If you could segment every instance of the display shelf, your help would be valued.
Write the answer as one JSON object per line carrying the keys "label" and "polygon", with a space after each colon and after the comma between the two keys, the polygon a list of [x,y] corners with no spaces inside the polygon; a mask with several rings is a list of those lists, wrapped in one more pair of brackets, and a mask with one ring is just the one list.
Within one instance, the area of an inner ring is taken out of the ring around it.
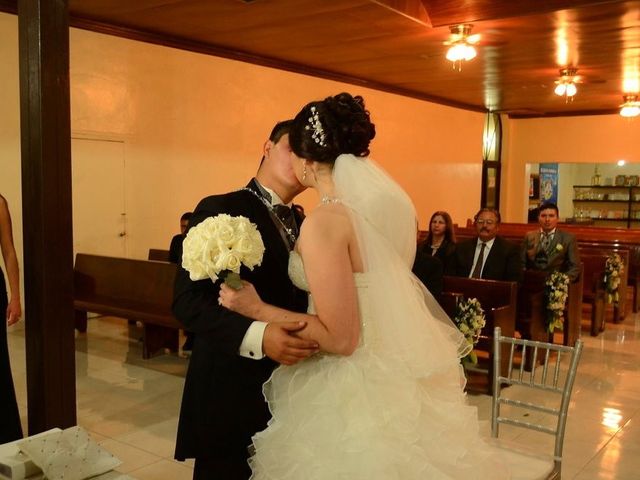
{"label": "display shelf", "polygon": [[604,203],[602,202],[611,203],[622,203],[626,204],[629,203],[629,200],[611,200],[605,199],[601,200],[593,199],[574,199],[573,202],[595,202]]}
{"label": "display shelf", "polygon": [[626,224],[629,229],[632,223],[640,223],[640,186],[628,186],[574,185],[574,196],[573,201],[574,207],[573,218],[576,223],[592,220],[596,222],[610,223],[614,222]]}

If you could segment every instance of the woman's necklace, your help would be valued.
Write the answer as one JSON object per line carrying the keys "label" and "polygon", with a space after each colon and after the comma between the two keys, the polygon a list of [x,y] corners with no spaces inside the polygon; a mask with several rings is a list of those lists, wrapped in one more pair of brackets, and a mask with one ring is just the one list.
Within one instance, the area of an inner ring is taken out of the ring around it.
{"label": "woman's necklace", "polygon": [[293,246],[296,242],[296,232],[291,228],[287,226],[277,214],[274,209],[273,205],[261,195],[252,189],[247,187],[245,187],[239,190],[243,191],[247,191],[251,193],[256,197],[266,206],[270,213],[272,217],[276,219],[284,232],[285,232],[291,246]]}
{"label": "woman's necklace", "polygon": [[335,203],[339,203],[342,201],[338,198],[327,195],[323,195],[320,200],[320,203],[324,205],[329,204]]}

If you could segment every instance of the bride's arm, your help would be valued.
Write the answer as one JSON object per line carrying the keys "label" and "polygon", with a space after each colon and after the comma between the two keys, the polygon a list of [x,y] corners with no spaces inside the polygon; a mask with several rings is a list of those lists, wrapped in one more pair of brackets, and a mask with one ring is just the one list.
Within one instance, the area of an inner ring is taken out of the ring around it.
{"label": "bride's arm", "polygon": [[349,244],[352,234],[350,224],[347,218],[334,212],[328,207],[315,212],[305,220],[298,243],[316,312],[316,316],[293,312],[262,302],[256,295],[251,301],[242,295],[254,295],[249,292],[233,292],[227,287],[223,288],[221,295],[223,305],[242,314],[263,322],[300,321],[307,322],[307,327],[296,334],[300,337],[316,341],[322,351],[350,356],[358,344],[360,329],[357,295],[349,251]]}

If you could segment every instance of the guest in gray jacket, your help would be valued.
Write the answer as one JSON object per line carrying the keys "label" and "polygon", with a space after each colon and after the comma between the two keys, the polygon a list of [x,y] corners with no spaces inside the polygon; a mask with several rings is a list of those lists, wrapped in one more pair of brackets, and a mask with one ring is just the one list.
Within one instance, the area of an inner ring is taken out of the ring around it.
{"label": "guest in gray jacket", "polygon": [[525,236],[522,247],[521,254],[527,269],[533,269],[548,272],[559,271],[568,275],[572,283],[580,276],[580,260],[575,236],[570,233],[557,229],[559,218],[559,211],[557,205],[553,203],[545,203],[539,207],[538,220],[541,229],[528,232]]}

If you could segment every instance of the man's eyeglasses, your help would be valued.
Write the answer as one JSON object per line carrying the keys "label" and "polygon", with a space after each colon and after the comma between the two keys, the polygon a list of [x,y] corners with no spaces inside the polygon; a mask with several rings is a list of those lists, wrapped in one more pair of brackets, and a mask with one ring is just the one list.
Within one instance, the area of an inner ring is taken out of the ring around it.
{"label": "man's eyeglasses", "polygon": [[480,219],[475,222],[478,225],[486,225],[490,226],[496,224],[496,221],[494,220],[488,220]]}

